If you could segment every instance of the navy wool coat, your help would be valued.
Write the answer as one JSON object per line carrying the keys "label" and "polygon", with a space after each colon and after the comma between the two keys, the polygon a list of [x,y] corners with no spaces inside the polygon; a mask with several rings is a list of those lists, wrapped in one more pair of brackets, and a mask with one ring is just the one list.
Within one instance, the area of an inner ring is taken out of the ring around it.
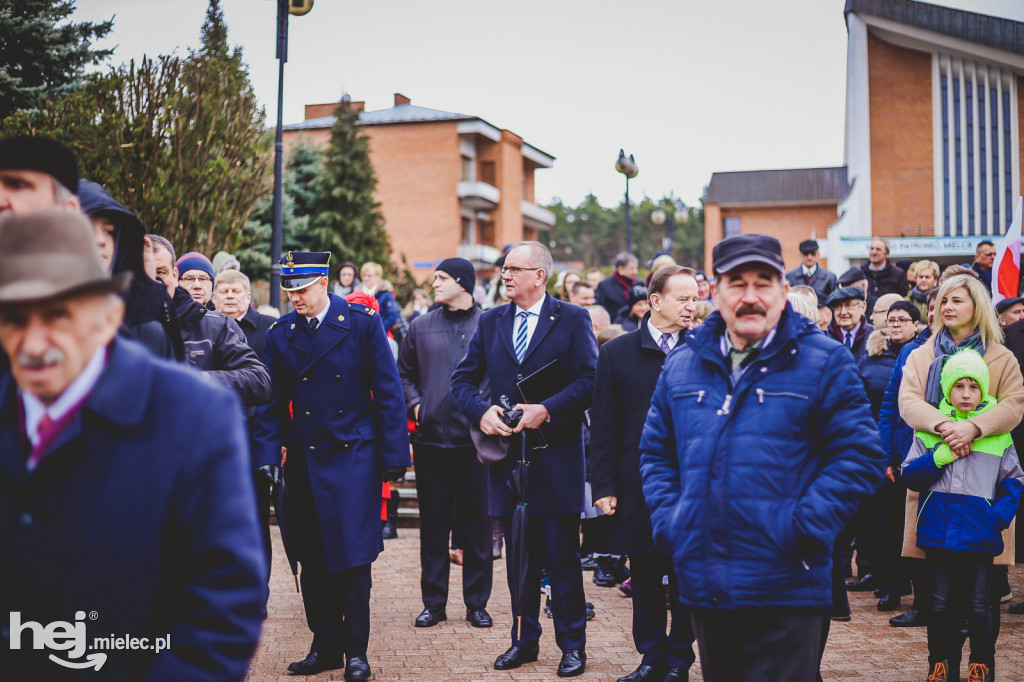
{"label": "navy wool coat", "polygon": [[[351,305],[344,299],[329,293],[329,310],[321,326],[314,336],[306,319],[293,311],[285,315],[267,332],[264,361],[270,372],[272,387],[270,402],[257,408],[254,426],[257,452],[253,466],[281,463],[280,447],[287,447],[290,457],[305,456],[329,571],[371,564],[383,548],[380,530],[381,467],[411,465],[403,390],[379,315],[365,305]],[[291,402],[294,418],[288,416]]]}
{"label": "navy wool coat", "polygon": [[95,637],[171,637],[169,651],[109,650],[101,671],[69,670],[47,659],[48,652],[70,661],[69,651],[28,650],[33,635],[23,632],[20,651],[0,645],[0,664],[6,679],[200,680],[244,680],[259,637],[266,588],[264,559],[257,518],[241,404],[233,391],[203,379],[190,369],[159,360],[135,341],[114,340],[106,368],[77,416],[31,474],[27,473],[18,394],[11,374],[0,377],[0,609],[6,622],[11,612],[20,611],[22,622],[75,622],[77,610],[97,615],[83,620],[89,645]]}
{"label": "navy wool coat", "polygon": [[651,513],[655,543],[669,550],[677,573],[681,601],[692,607],[726,609],[767,606],[827,609],[831,604],[831,553],[836,536],[864,498],[879,489],[886,463],[864,388],[849,351],[786,305],[771,344],[760,353],[733,387],[720,346],[725,327],[721,313],[715,313],[688,338],[684,347],[670,354],[658,382],[640,443],[643,488]]}
{"label": "navy wool coat", "polygon": [[[549,445],[545,448],[535,448],[542,443],[535,430],[525,430],[514,436],[510,444],[508,458],[488,469],[491,516],[511,516],[515,503],[507,482],[512,465],[519,455],[525,433],[527,458],[530,462],[527,502],[530,514],[575,514],[583,511],[585,472],[582,426],[584,413],[591,403],[594,385],[597,350],[590,317],[586,310],[546,294],[536,328],[521,364],[517,363],[513,345],[513,327],[516,305],[508,304],[487,311],[481,316],[467,353],[452,375],[452,395],[472,424],[478,426],[484,413],[504,395],[512,405],[522,402],[517,386],[518,382],[557,358],[569,382],[566,388],[544,402],[551,420],[541,427]],[[494,403],[481,399],[480,387],[486,376]]]}

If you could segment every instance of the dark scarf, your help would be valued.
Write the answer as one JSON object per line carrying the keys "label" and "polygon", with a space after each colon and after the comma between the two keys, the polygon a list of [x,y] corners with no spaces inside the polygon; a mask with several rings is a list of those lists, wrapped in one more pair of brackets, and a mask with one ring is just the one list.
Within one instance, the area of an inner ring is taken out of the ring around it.
{"label": "dark scarf", "polygon": [[966,348],[975,349],[983,358],[987,350],[987,345],[982,342],[980,332],[976,331],[966,338],[959,344],[955,344],[948,329],[944,327],[933,339],[935,358],[929,369],[925,395],[928,402],[937,408],[944,396],[941,385],[941,373],[947,359],[956,351]]}
{"label": "dark scarf", "polygon": [[914,302],[921,304],[926,303],[928,294],[931,290],[925,292],[921,292],[916,285],[911,290],[910,294]]}

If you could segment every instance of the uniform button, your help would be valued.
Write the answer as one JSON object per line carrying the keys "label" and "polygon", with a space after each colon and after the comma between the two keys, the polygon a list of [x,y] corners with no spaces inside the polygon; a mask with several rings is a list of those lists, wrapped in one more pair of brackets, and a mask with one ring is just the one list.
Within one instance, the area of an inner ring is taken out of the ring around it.
{"label": "uniform button", "polygon": [[309,411],[305,411],[305,416],[308,417],[309,417],[311,413]]}
{"label": "uniform button", "polygon": [[308,377],[303,376],[302,379],[303,382],[307,382],[308,381]]}
{"label": "uniform button", "polygon": [[767,371],[767,367],[762,367],[761,370],[762,373],[766,373]]}
{"label": "uniform button", "polygon": [[24,512],[19,516],[18,523],[22,528],[26,528],[32,526],[34,522],[34,518],[32,514],[28,512]]}
{"label": "uniform button", "polygon": [[344,412],[342,410],[338,410],[337,412],[337,416],[339,416],[343,415]]}
{"label": "uniform button", "polygon": [[712,607],[718,605],[719,601],[717,597],[713,597],[711,600]]}
{"label": "uniform button", "polygon": [[517,380],[520,381],[524,378],[523,377],[521,373],[520,373],[516,375]]}
{"label": "uniform button", "polygon": [[347,449],[350,447],[350,444],[346,442],[344,445],[344,448]]}
{"label": "uniform button", "polygon": [[341,380],[341,376],[340,375],[336,375],[335,378],[336,381],[340,381]]}
{"label": "uniform button", "polygon": [[315,446],[309,446],[309,451],[311,452],[315,452]]}

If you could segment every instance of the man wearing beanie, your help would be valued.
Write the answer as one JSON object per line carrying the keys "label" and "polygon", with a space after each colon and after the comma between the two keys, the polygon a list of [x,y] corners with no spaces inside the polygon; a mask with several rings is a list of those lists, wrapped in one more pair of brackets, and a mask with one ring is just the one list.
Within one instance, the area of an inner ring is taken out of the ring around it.
{"label": "man wearing beanie", "polygon": [[491,524],[487,514],[485,470],[479,461],[470,434],[469,420],[457,407],[450,391],[450,377],[476,330],[481,311],[472,301],[477,275],[470,261],[462,258],[448,258],[437,265],[433,285],[434,297],[438,307],[414,319],[401,345],[398,362],[409,416],[419,425],[413,441],[420,520],[421,589],[424,609],[415,621],[416,627],[431,627],[445,620],[449,580],[449,536],[455,523],[462,531],[464,544],[463,597],[468,622],[475,627],[489,627],[493,624],[486,608],[492,585]]}
{"label": "man wearing beanie", "polygon": [[181,256],[175,264],[179,274],[179,283],[198,304],[213,310],[211,302],[213,291],[214,270],[211,261],[203,254],[196,252],[190,252]]}

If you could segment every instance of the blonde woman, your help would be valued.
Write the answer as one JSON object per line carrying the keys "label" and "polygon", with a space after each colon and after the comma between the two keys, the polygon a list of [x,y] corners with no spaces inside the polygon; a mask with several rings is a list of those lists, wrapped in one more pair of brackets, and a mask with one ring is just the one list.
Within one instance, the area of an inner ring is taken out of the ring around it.
{"label": "blonde woman", "polygon": [[912,264],[916,272],[916,281],[906,299],[915,305],[919,310],[922,319],[927,319],[928,307],[927,298],[929,291],[938,285],[941,272],[940,266],[936,262],[929,260],[922,260]]}

